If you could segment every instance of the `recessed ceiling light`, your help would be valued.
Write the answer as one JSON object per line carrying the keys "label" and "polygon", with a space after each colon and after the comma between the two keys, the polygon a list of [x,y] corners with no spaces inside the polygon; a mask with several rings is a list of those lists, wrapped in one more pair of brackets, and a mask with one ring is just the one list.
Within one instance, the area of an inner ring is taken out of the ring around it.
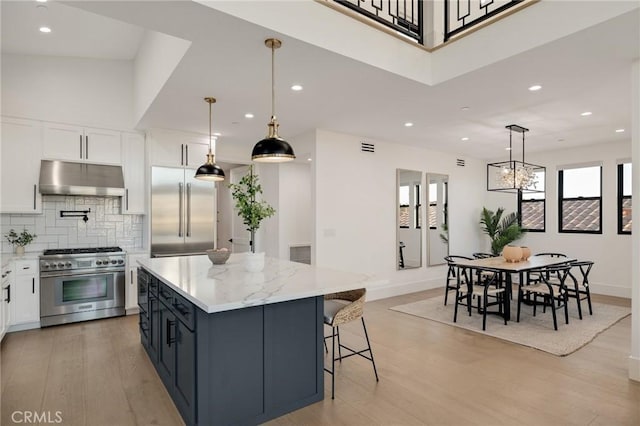
{"label": "recessed ceiling light", "polygon": [[35,0],[39,3],[45,3],[48,1],[46,0]]}
{"label": "recessed ceiling light", "polygon": [[307,158],[307,161],[312,161],[312,158]]}
{"label": "recessed ceiling light", "polygon": [[541,89],[543,87],[540,85],[533,85],[528,88],[529,91],[537,91]]}
{"label": "recessed ceiling light", "polygon": [[464,106],[460,108],[462,109],[461,110],[463,111],[467,111],[471,108],[467,106]]}
{"label": "recessed ceiling light", "polygon": [[213,136],[221,136],[221,133],[219,132],[215,132],[214,131]]}
{"label": "recessed ceiling light", "polygon": [[592,112],[588,111],[582,113],[579,115],[584,116],[588,116],[592,115]]}
{"label": "recessed ceiling light", "polygon": [[462,136],[461,141],[467,141],[470,139],[467,137],[463,137]]}
{"label": "recessed ceiling light", "polygon": [[407,127],[412,127],[413,125],[413,123],[411,122],[408,122],[404,123],[404,126]]}
{"label": "recessed ceiling light", "polygon": [[507,147],[506,146],[505,150],[509,151],[513,149],[509,147]]}
{"label": "recessed ceiling light", "polygon": [[249,119],[254,118],[254,115],[251,113],[246,113],[244,116]]}
{"label": "recessed ceiling light", "polygon": [[299,91],[303,90],[303,86],[299,85],[300,84],[296,84],[291,86],[291,90],[295,91]]}
{"label": "recessed ceiling light", "polygon": [[39,28],[39,31],[43,33],[50,33],[52,31],[51,28],[44,26],[43,26]]}
{"label": "recessed ceiling light", "polygon": [[615,132],[618,133],[622,133],[626,130],[622,128],[620,129],[616,129]]}

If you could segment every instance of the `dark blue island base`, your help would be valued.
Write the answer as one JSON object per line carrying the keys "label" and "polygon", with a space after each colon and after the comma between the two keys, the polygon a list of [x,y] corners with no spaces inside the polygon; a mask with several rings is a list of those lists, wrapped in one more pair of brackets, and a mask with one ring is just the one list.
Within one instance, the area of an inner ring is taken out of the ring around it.
{"label": "dark blue island base", "polygon": [[251,425],[261,423],[324,399],[323,357],[323,297],[319,296],[209,314],[194,305],[141,267],[138,274],[141,341],[168,391],[187,425]]}

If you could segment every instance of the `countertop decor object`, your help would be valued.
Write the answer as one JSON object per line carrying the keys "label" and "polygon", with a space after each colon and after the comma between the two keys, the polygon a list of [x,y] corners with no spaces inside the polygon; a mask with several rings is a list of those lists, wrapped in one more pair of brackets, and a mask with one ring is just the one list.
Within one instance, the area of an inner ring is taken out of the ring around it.
{"label": "countertop decor object", "polygon": [[530,248],[525,246],[521,246],[522,252],[522,259],[523,261],[527,261],[530,257],[532,253],[531,252]]}
{"label": "countertop decor object", "polygon": [[265,200],[258,200],[255,198],[263,192],[258,177],[253,171],[253,165],[250,165],[248,173],[239,180],[238,184],[229,184],[232,196],[236,203],[235,207],[251,235],[251,253],[246,254],[247,265],[254,273],[260,259],[251,259],[251,254],[255,254],[255,234],[263,220],[274,215],[276,211]]}
{"label": "countertop decor object", "polygon": [[513,263],[521,261],[523,258],[523,252],[521,247],[508,245],[503,248],[503,256],[506,261]]}
{"label": "countertop decor object", "polygon": [[214,182],[219,181],[223,181],[225,177],[225,174],[222,168],[215,164],[215,157],[212,151],[212,104],[216,102],[216,99],[212,97],[205,97],[204,99],[209,105],[209,146],[206,163],[199,167],[196,172],[195,177],[197,179]]}
{"label": "countertop decor object", "polygon": [[266,138],[259,141],[254,147],[252,151],[252,160],[258,162],[285,162],[295,160],[295,155],[291,145],[278,135],[278,130],[279,124],[275,112],[275,58],[275,49],[281,48],[282,42],[274,38],[265,39],[265,44],[271,51],[271,69],[272,111],[270,121],[268,124],[268,134]]}
{"label": "countertop decor object", "polygon": [[206,250],[207,255],[209,259],[214,265],[218,265],[225,264],[231,255],[231,251],[225,248],[221,249],[212,249]]}
{"label": "countertop decor object", "polygon": [[37,236],[36,234],[32,234],[24,228],[20,234],[17,234],[14,229],[10,229],[9,233],[5,237],[9,243],[13,245],[15,249],[15,254],[19,255],[23,255],[25,251],[25,246],[31,243]]}

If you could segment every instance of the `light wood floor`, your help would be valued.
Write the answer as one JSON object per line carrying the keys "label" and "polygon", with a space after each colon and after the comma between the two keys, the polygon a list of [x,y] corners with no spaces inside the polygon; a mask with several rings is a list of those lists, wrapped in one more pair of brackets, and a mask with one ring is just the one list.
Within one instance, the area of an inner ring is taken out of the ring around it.
{"label": "light wood floor", "polygon": [[[272,421],[274,425],[640,425],[640,384],[627,380],[627,360],[630,350],[630,317],[626,318],[603,333],[587,346],[567,357],[559,357],[468,331],[389,310],[393,306],[440,294],[440,289],[366,303],[365,315],[381,381],[376,384],[370,362],[350,357],[337,368],[335,401],[330,399],[330,376],[326,375],[325,400]],[[125,317],[9,334],[3,340],[1,355],[2,426],[12,424],[11,413],[17,410],[62,412],[63,425],[181,425],[181,419],[139,342],[137,316]],[[362,341],[360,328],[354,323],[340,328],[344,342],[356,346]],[[596,296],[596,301],[629,306],[628,300]]]}

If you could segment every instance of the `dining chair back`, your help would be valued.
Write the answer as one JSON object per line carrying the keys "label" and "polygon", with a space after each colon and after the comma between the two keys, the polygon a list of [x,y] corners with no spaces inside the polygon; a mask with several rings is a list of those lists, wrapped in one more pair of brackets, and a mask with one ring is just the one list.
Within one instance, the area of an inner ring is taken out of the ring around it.
{"label": "dining chair back", "polygon": [[520,284],[518,292],[517,315],[517,323],[520,319],[521,305],[525,299],[533,305],[533,316],[536,316],[536,311],[538,303],[538,297],[542,297],[543,313],[548,306],[552,311],[554,330],[558,330],[556,313],[556,309],[563,308],[567,325],[569,322],[567,301],[568,297],[566,282],[571,265],[567,264],[556,265],[538,269],[531,272],[539,277],[540,282],[530,283],[527,285]]}
{"label": "dining chair back", "polygon": [[[468,315],[471,316],[473,306],[473,298],[477,299],[477,311],[482,314],[483,320],[482,329],[486,331],[486,321],[488,313],[497,314],[502,316],[504,320],[504,324],[507,325],[507,317],[503,309],[505,292],[506,288],[502,285],[502,281],[500,271],[494,270],[488,268],[484,268],[478,271],[483,273],[474,274],[460,273],[457,282],[455,305],[453,323],[457,322],[457,315],[459,305],[467,306]],[[498,306],[498,311],[489,311],[490,306]],[[472,280],[474,275],[478,276],[475,282]]]}
{"label": "dining chair back", "polygon": [[447,262],[448,268],[445,286],[445,292],[444,305],[447,305],[448,298],[448,294],[450,290],[457,290],[457,283],[458,277],[460,272],[465,272],[465,268],[461,268],[454,263],[459,260],[471,260],[473,259],[465,256],[455,255],[444,256],[445,261]]}
{"label": "dining chair back", "polygon": [[568,297],[576,299],[577,303],[579,318],[582,319],[581,300],[587,300],[589,309],[589,314],[593,315],[590,293],[588,278],[591,269],[595,262],[592,261],[575,261],[570,263],[571,267],[569,271],[569,275],[571,279],[571,282],[567,284],[567,289]]}

